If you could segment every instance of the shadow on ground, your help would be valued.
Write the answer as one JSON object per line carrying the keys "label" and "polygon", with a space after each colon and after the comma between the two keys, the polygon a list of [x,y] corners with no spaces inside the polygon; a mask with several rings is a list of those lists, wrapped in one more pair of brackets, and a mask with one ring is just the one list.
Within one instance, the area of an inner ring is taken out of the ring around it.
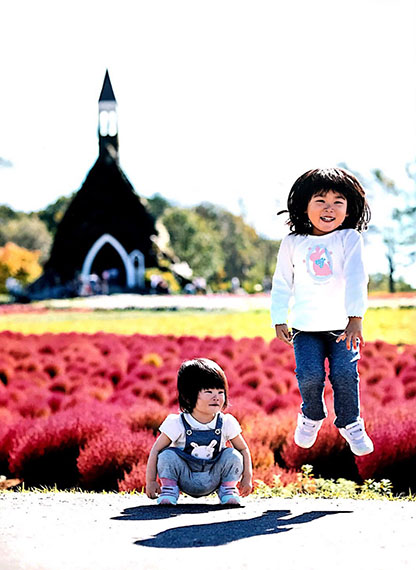
{"label": "shadow on ground", "polygon": [[[256,517],[193,525],[189,525],[163,530],[151,538],[135,541],[136,545],[158,548],[180,548],[217,546],[224,545],[239,540],[256,536],[271,535],[289,531],[293,525],[305,524],[329,515],[353,513],[350,511],[311,511],[295,516],[291,516],[291,510],[269,510]],[[143,507],[126,509],[120,517],[115,517],[115,520],[157,520],[174,517],[183,514],[199,514],[221,510],[221,506],[195,505],[189,505],[174,508],[168,507]]]}

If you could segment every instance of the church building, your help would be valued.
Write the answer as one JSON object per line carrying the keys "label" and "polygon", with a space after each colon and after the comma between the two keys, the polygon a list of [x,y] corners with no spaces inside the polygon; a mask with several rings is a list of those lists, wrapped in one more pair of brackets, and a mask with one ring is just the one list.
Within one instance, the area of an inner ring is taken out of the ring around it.
{"label": "church building", "polygon": [[111,275],[113,287],[121,291],[143,291],[145,287],[145,268],[158,266],[154,242],[156,234],[155,220],[147,210],[144,202],[137,194],[120,167],[119,158],[117,103],[107,70],[98,103],[98,125],[99,155],[80,189],[75,195],[58,226],[49,259],[45,265],[42,277],[30,287],[31,296],[36,297],[42,291],[54,289],[55,294],[61,289],[65,289],[77,282],[85,282],[93,274],[99,277]]}

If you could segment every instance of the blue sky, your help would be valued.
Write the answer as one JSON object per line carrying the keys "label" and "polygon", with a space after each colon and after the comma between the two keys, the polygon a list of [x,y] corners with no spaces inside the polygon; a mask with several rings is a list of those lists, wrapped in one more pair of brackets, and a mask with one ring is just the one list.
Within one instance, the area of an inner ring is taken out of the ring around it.
{"label": "blue sky", "polygon": [[[292,182],[308,168],[344,163],[367,178],[372,169],[379,168],[402,185],[408,184],[404,167],[416,159],[416,3],[412,0],[329,0],[257,1],[233,0],[87,1],[59,2],[18,0],[3,7],[0,39],[2,58],[0,156],[12,165],[0,169],[0,202],[24,211],[36,210],[78,189],[97,156],[97,103],[105,71],[108,67],[118,104],[121,166],[139,194],[148,198],[156,192],[185,206],[207,200],[242,214],[261,234],[280,239],[287,229],[274,213],[283,205]],[[382,249],[376,239],[372,245],[370,272],[387,270]],[[377,197],[373,199],[374,224],[388,224],[388,206]]]}

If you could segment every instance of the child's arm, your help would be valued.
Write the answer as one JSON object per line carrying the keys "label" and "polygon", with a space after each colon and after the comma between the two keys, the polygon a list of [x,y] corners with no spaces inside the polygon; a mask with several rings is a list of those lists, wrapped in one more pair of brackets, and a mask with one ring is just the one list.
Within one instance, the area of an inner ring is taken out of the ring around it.
{"label": "child's arm", "polygon": [[247,444],[241,434],[239,434],[230,441],[234,448],[238,450],[242,454],[243,458],[243,472],[239,487],[241,496],[244,497],[250,494],[252,490],[252,466],[251,455]]}
{"label": "child's arm", "polygon": [[146,474],[146,495],[150,498],[156,498],[161,491],[159,483],[157,481],[157,459],[160,452],[171,444],[171,440],[165,433],[161,433],[154,444],[149,454],[147,465]]}
{"label": "child's arm", "polygon": [[[290,300],[292,296],[293,290],[294,269],[292,260],[293,240],[292,236],[286,236],[282,241],[278,253],[276,266],[272,281],[271,300],[271,314],[272,326],[282,326],[282,323],[286,323],[289,307]],[[276,336],[285,343],[289,337],[282,338],[276,329]]]}

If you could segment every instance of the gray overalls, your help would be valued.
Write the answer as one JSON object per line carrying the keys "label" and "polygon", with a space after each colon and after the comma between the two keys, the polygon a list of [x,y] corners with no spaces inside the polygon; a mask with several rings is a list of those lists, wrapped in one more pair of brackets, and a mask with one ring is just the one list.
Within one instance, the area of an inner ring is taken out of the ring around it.
{"label": "gray overalls", "polygon": [[233,448],[226,447],[220,451],[223,422],[222,415],[218,413],[215,428],[206,430],[197,430],[188,423],[182,413],[181,418],[185,431],[185,446],[183,450],[175,447],[168,447],[158,455],[157,469],[159,477],[176,480],[181,491],[196,497],[209,495],[219,487],[221,483],[232,481],[237,482],[241,477],[243,466],[241,453]]}

